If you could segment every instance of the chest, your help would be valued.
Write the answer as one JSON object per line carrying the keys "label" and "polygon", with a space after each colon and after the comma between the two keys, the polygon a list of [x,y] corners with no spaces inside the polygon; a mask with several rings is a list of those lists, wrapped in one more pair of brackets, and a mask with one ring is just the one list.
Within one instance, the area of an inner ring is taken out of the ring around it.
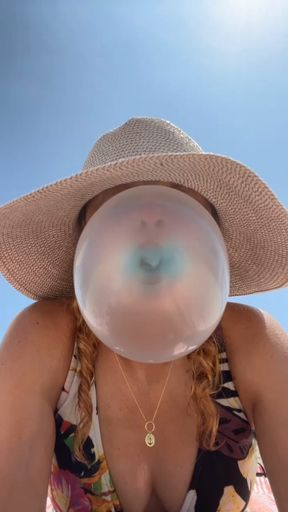
{"label": "chest", "polygon": [[[149,512],[179,512],[185,499],[192,477],[198,450],[196,422],[196,416],[193,404],[187,409],[187,394],[181,398],[167,397],[162,402],[155,420],[155,443],[154,447],[148,447],[145,442],[145,422],[131,398],[129,404],[117,390],[123,390],[120,381],[114,389],[114,394],[104,375],[100,373],[96,378],[98,414],[103,449],[108,467],[120,502],[126,512],[144,511]],[[144,402],[143,410],[148,409],[148,402]]]}

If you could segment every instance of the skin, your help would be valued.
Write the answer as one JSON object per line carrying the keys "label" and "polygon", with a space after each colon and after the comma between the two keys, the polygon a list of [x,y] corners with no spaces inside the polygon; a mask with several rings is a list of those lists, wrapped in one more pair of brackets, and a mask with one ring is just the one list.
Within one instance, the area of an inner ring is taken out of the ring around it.
{"label": "skin", "polygon": [[[244,304],[228,302],[221,321],[229,363],[235,385],[245,412],[251,425],[255,430],[261,454],[278,508],[279,512],[288,512],[288,489],[287,485],[288,465],[288,445],[287,441],[288,421],[287,397],[288,393],[288,337],[280,325],[269,313]],[[101,343],[97,365],[100,374],[102,367],[102,377],[104,382],[104,375],[113,374],[113,385],[110,391],[113,398],[113,404],[119,402],[119,417],[114,407],[112,419],[106,409],[107,424],[103,418],[102,431],[107,454],[111,448],[108,458],[113,465],[113,452],[111,440],[119,429],[124,410],[127,416],[130,427],[136,421],[135,406],[120,372],[115,372],[115,360],[112,352]],[[154,411],[168,371],[168,363],[156,365],[137,363],[120,357],[122,366],[136,396],[141,398],[141,408],[146,411]],[[186,357],[175,362],[166,392],[169,397],[163,400],[161,414],[166,426],[172,421],[170,404],[172,408],[183,401],[187,384],[186,377]],[[101,194],[88,202],[86,214],[86,223],[104,201],[127,186],[127,185],[109,190],[109,194]],[[195,191],[179,186],[181,190],[195,198],[212,214],[210,202]],[[113,415],[117,417],[117,427],[110,435],[105,433],[108,429],[109,421],[113,419]],[[102,403],[108,403],[103,384]],[[106,391],[111,385],[111,379],[106,378]],[[154,181],[153,183],[169,187],[169,184]],[[171,395],[171,390],[179,389],[179,394]],[[135,186],[148,182],[138,182],[129,186]],[[119,483],[119,489],[126,482]],[[193,420],[189,428],[193,429]],[[195,439],[190,445],[196,445]],[[95,384],[100,387],[100,381]],[[165,418],[165,403],[167,416]],[[173,422],[176,421],[173,413]]]}
{"label": "skin", "polygon": [[[53,300],[38,300],[19,313],[10,326],[0,346],[0,407],[2,420],[0,424],[0,510],[29,512],[44,510],[55,442],[55,412],[70,365],[74,347],[76,326],[75,317],[67,306],[71,298],[61,298]],[[150,512],[179,511],[193,469],[197,448],[194,417],[186,415],[186,374],[181,360],[173,367],[157,419],[157,443],[151,451],[143,444],[143,421],[134,404],[122,375],[115,364],[112,351],[105,351],[104,343],[99,346],[104,348],[97,357],[96,382],[100,426],[105,455],[115,480],[116,489],[126,511],[145,510]],[[229,302],[221,320],[226,350],[235,386],[250,422],[255,428],[258,443],[279,512],[288,512],[288,445],[287,441],[288,423],[288,337],[279,323],[269,313],[247,305]],[[153,372],[154,364],[143,369],[130,362],[127,377],[146,414],[154,413],[167,373],[167,368],[160,367],[148,387],[147,370]],[[105,200],[103,195],[90,201],[91,208]],[[253,510],[264,510],[263,504]],[[92,214],[89,208],[86,215]]]}

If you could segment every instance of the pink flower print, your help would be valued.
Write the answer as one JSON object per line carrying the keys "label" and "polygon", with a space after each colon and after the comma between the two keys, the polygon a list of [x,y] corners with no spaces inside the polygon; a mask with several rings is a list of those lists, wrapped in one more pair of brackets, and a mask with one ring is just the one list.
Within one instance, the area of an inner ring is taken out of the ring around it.
{"label": "pink flower print", "polygon": [[249,502],[248,507],[249,512],[277,512],[278,510],[268,478],[264,477],[265,476],[257,477]]}
{"label": "pink flower print", "polygon": [[80,485],[79,480],[73,474],[66,470],[55,470],[50,477],[50,498],[53,506],[56,512],[91,512],[91,506],[89,501]]}

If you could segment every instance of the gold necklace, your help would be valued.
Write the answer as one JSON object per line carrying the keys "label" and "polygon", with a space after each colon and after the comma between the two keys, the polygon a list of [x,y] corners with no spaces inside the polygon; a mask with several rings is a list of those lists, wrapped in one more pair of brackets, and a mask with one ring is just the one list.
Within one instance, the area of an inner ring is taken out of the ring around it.
{"label": "gold necklace", "polygon": [[129,390],[145,422],[145,429],[147,433],[145,437],[145,442],[148,447],[153,447],[155,444],[155,434],[153,433],[155,430],[155,423],[154,423],[160,404],[162,398],[164,394],[168,381],[171,371],[172,365],[174,361],[171,362],[167,377],[159,400],[156,409],[152,418],[152,420],[148,420],[143,413],[139,404],[133,392],[124,372],[121,365],[117,354],[114,352],[115,357],[118,363],[120,369],[125,380]]}

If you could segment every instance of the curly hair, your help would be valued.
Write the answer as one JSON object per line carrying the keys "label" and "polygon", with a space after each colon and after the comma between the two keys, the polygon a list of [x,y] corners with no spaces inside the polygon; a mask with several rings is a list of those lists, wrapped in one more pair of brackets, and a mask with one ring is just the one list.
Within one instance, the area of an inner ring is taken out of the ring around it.
{"label": "curly hair", "polygon": [[[222,384],[219,360],[219,346],[213,333],[198,349],[186,356],[190,362],[191,380],[191,386],[189,400],[187,404],[187,410],[192,399],[195,405],[197,414],[197,435],[199,444],[203,449],[212,450],[218,449],[215,443],[219,421],[219,414],[212,395],[217,392]],[[80,420],[76,428],[74,440],[74,455],[84,463],[88,462],[83,449],[84,444],[89,434],[92,422],[93,407],[90,392],[92,386],[94,382],[95,366],[97,351],[100,341],[87,325],[82,315],[75,297],[72,298],[71,308],[76,320],[75,340],[80,369],[79,374],[80,383],[79,383],[77,404]],[[85,217],[86,203],[80,212],[78,220],[81,228],[85,226]],[[211,214],[220,226],[220,223],[216,209],[211,203]],[[99,205],[103,200],[99,196]]]}
{"label": "curly hair", "polygon": [[[221,374],[219,360],[219,349],[218,344],[213,334],[212,334],[205,343],[201,345],[198,349],[186,356],[190,362],[191,378],[191,387],[189,400],[186,407],[189,408],[190,400],[193,399],[197,412],[197,428],[198,442],[203,449],[214,450],[216,449],[215,443],[219,420],[219,414],[214,401],[211,395],[217,391],[221,385]],[[80,419],[75,432],[74,443],[74,454],[77,459],[85,463],[88,463],[83,450],[83,446],[89,434],[92,422],[93,407],[90,392],[92,386],[94,382],[95,362],[97,355],[97,349],[100,342],[96,336],[90,329],[86,323],[80,311],[76,298],[71,301],[71,307],[76,320],[76,331],[75,331],[77,354],[79,362],[79,377],[80,381],[78,391],[78,398],[77,403]]]}

